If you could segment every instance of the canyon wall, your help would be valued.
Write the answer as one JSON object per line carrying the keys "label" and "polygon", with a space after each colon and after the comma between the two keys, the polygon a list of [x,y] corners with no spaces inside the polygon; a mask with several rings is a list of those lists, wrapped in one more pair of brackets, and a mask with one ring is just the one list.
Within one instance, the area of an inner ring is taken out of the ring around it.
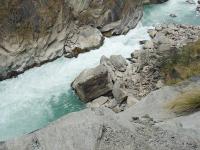
{"label": "canyon wall", "polygon": [[81,53],[100,46],[103,42],[103,35],[109,36],[128,33],[126,32],[135,27],[142,16],[142,2],[139,0],[67,0],[41,0],[37,1],[33,0],[0,0],[0,69],[0,80],[6,79],[17,75],[32,67],[40,65],[44,63],[55,59],[64,55],[67,57],[74,57]]}

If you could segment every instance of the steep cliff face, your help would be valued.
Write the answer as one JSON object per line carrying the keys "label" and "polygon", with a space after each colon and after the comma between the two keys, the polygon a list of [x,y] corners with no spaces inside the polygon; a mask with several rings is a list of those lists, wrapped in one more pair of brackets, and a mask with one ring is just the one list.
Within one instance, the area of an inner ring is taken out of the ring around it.
{"label": "steep cliff face", "polygon": [[[103,41],[103,37],[102,33],[105,35],[114,35],[126,33],[130,29],[135,27],[142,15],[142,2],[139,0],[41,0],[37,1],[33,0],[0,0],[0,68],[0,80],[1,80],[15,76],[34,66],[40,65],[45,62],[50,61],[64,55],[71,57],[75,56],[79,53],[90,50],[92,48],[100,46]],[[81,40],[85,38],[85,41]],[[95,42],[92,41],[93,38]]]}

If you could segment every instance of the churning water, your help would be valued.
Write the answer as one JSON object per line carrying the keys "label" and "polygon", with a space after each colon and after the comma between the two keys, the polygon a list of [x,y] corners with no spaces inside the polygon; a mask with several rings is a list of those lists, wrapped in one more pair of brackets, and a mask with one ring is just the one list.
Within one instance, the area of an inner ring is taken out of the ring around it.
{"label": "churning water", "polygon": [[[171,0],[165,4],[145,6],[144,15],[142,20],[135,29],[130,31],[127,35],[123,35],[115,37],[106,38],[103,46],[98,49],[82,54],[80,54],[78,58],[69,59],[63,58],[57,59],[57,60],[39,67],[31,69],[16,78],[11,79],[0,82],[0,115],[1,113],[0,122],[0,141],[6,139],[24,134],[45,126],[49,123],[70,112],[77,111],[85,108],[85,104],[81,102],[71,90],[70,85],[74,78],[84,69],[93,67],[97,65],[102,55],[109,56],[113,54],[120,54],[125,57],[129,57],[131,52],[140,47],[139,42],[140,40],[149,39],[149,37],[146,30],[155,24],[174,22],[188,24],[200,24],[200,18],[195,11],[196,6],[185,3],[185,0]],[[174,18],[169,17],[170,13],[174,13],[178,16]]]}

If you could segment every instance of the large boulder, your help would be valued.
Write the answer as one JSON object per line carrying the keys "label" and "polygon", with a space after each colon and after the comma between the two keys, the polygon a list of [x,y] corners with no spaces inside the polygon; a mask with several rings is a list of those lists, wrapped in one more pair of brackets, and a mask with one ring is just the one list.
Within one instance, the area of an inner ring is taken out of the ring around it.
{"label": "large boulder", "polygon": [[88,102],[94,99],[106,94],[112,90],[113,84],[107,69],[105,66],[101,65],[91,69],[87,69],[82,72],[74,81],[72,84],[72,86],[75,90],[80,99],[86,102]]}

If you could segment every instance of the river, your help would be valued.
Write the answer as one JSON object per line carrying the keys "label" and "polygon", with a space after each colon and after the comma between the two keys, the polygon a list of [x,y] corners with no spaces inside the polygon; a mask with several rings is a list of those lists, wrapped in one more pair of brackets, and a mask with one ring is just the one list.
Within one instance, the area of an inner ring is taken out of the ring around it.
{"label": "river", "polygon": [[[113,54],[120,54],[125,57],[129,57],[131,52],[140,48],[139,40],[150,39],[146,31],[154,25],[156,24],[173,22],[177,23],[192,24],[196,24],[200,25],[200,17],[195,11],[196,5],[187,4],[184,0],[170,0],[169,2],[158,5],[145,6],[143,18],[136,28],[130,31],[127,35],[123,35],[109,38],[106,38],[103,46],[98,49],[82,54],[80,54],[78,58],[69,59],[65,58],[61,58],[42,66],[31,69],[20,75],[16,78],[10,79],[0,82],[0,115],[1,113],[0,122],[0,141],[4,140],[27,133],[28,133],[45,126],[51,122],[70,112],[77,111],[85,108],[85,104],[79,100],[69,86],[73,80],[83,69],[92,67],[97,65],[102,55],[109,56]],[[177,18],[172,18],[168,15],[172,13],[177,14]]]}

